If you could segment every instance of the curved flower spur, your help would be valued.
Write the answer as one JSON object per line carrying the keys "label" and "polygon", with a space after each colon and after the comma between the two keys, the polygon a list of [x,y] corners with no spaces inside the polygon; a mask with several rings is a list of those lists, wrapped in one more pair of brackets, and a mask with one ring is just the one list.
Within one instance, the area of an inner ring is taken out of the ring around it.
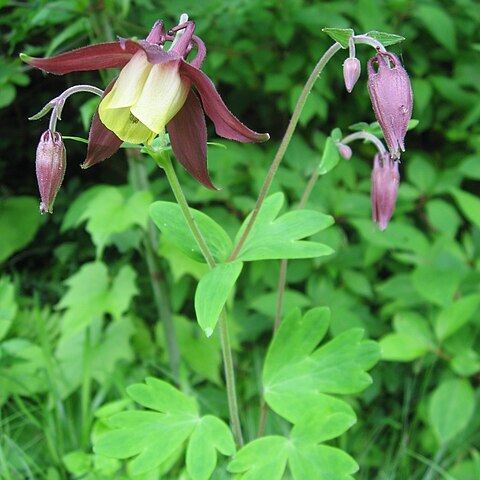
{"label": "curved flower spur", "polygon": [[[83,167],[89,167],[110,157],[119,149],[123,141],[136,144],[151,143],[156,136],[167,129],[175,156],[190,174],[206,187],[214,189],[207,170],[207,135],[204,113],[214,122],[216,133],[221,137],[242,142],[262,142],[269,139],[269,135],[254,132],[238,120],[227,108],[211,81],[200,69],[206,54],[206,49],[202,40],[194,34],[195,24],[192,20],[178,25],[166,33],[163,22],[157,20],[145,41],[121,38],[116,42],[104,43],[81,48],[52,57],[43,59],[20,55],[23,61],[47,72],[61,75],[76,71],[86,71],[107,68],[122,68],[120,74],[106,88],[93,119],[89,135],[87,154]],[[186,59],[195,45],[197,53],[189,63]],[[167,41],[174,43],[167,52],[163,47]],[[192,88],[192,83],[200,96],[201,104]],[[181,32],[175,42],[174,37],[175,32]]]}

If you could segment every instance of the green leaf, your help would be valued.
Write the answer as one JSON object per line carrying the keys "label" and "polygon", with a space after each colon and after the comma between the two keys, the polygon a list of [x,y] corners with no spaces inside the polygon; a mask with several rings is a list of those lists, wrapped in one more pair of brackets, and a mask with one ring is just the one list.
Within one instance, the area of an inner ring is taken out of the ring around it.
{"label": "green leaf", "polygon": [[2,262],[16,252],[22,249],[32,241],[35,236],[40,225],[40,216],[38,208],[38,201],[32,197],[21,196],[0,200],[0,262]]}
{"label": "green leaf", "polygon": [[323,28],[322,31],[332,38],[332,39],[340,44],[342,48],[347,49],[349,46],[349,39],[355,34],[353,29],[329,28]]}
{"label": "green leaf", "polygon": [[347,409],[340,411],[335,410],[335,406],[325,404],[320,408],[314,408],[307,411],[294,426],[291,432],[291,437],[294,442],[305,443],[312,443],[314,444],[330,440],[340,436],[356,423],[356,417],[353,411]]}
{"label": "green leaf", "polygon": [[81,221],[87,220],[86,229],[90,234],[94,243],[97,248],[97,257],[101,256],[106,245],[110,243],[113,235],[124,231],[136,225],[146,229],[148,217],[148,207],[151,202],[151,193],[146,191],[137,192],[126,198],[117,187],[109,186],[96,191],[94,196],[90,200],[80,218]]}
{"label": "green leaf", "polygon": [[449,268],[445,269],[432,265],[426,264],[417,267],[411,276],[412,283],[418,293],[431,302],[437,305],[442,306],[448,305],[453,298],[459,286],[461,279],[461,274],[456,268]]}
{"label": "green leaf", "polygon": [[300,321],[298,313],[293,313],[284,319],[268,350],[263,373],[264,395],[269,406],[278,414],[295,423],[311,408],[329,408],[348,413],[342,402],[327,394],[350,394],[359,392],[371,384],[371,377],[365,372],[377,362],[379,355],[379,347],[372,341],[362,341],[363,332],[359,329],[348,330],[315,350],[316,345],[324,336],[329,320],[329,310],[323,307],[308,311]]}
{"label": "green leaf", "polygon": [[89,472],[92,466],[93,455],[77,450],[78,451],[73,451],[63,455],[62,460],[68,472],[76,476],[80,476],[85,474]]}
{"label": "green leaf", "polygon": [[136,273],[130,265],[124,265],[119,271],[112,283],[111,288],[106,301],[106,309],[115,319],[119,319],[127,310],[132,300],[132,298],[138,294],[138,290],[136,286]]}
{"label": "green leaf", "polygon": [[464,297],[450,305],[442,311],[440,313],[436,320],[435,327],[435,332],[439,340],[442,341],[449,337],[459,329],[472,318],[473,314],[477,311],[480,303],[480,295],[476,294],[474,294]]}
{"label": "green leaf", "polygon": [[337,448],[313,443],[302,437],[293,428],[290,439],[277,436],[269,436],[254,440],[241,449],[227,467],[230,472],[239,474],[239,480],[282,480],[288,460],[288,466],[294,480],[316,479],[321,480],[354,480],[350,475],[358,470],[358,465],[349,455]]}
{"label": "green leaf", "polygon": [[376,31],[368,31],[366,35],[379,41],[384,47],[399,43],[405,40],[405,37],[398,35],[384,32]]}
{"label": "green leaf", "polygon": [[[173,239],[179,249],[191,258],[199,262],[206,262],[190,230],[179,206],[175,203],[171,202],[160,201],[153,203],[150,207],[150,215],[157,228],[165,235]],[[198,210],[189,209],[210,250],[215,260],[220,263],[226,261],[232,248],[232,243],[230,238],[223,228],[208,216]]]}
{"label": "green leaf", "polygon": [[319,480],[355,480],[350,475],[358,471],[358,465],[348,454],[337,448],[324,445],[311,445],[295,448],[290,455],[288,463],[293,476],[294,480],[314,479]]}
{"label": "green leaf", "polygon": [[450,365],[453,371],[459,375],[468,377],[477,373],[480,371],[480,358],[477,352],[471,349],[467,349],[452,358]]}
{"label": "green leaf", "polygon": [[43,373],[45,366],[44,355],[41,348],[28,340],[17,338],[13,338],[0,343],[0,406],[12,394],[31,396],[38,392],[44,391],[47,387],[46,383],[46,379]]}
{"label": "green leaf", "polygon": [[136,274],[130,266],[123,266],[111,282],[106,265],[101,262],[91,262],[83,265],[79,271],[66,280],[68,290],[57,305],[57,309],[66,309],[62,323],[62,331],[64,339],[83,329],[97,318],[107,313],[118,319],[128,308],[132,299],[138,292],[135,284]]}
{"label": "green leaf", "polygon": [[198,423],[190,438],[187,449],[186,460],[187,471],[191,480],[208,480],[213,472],[217,462],[217,450],[224,455],[231,456],[235,453],[235,445],[232,433],[228,426],[218,418],[211,415],[205,415]]}
{"label": "green leaf", "polygon": [[136,384],[127,388],[127,392],[132,399],[144,407],[173,415],[177,414],[181,415],[186,414],[194,416],[198,414],[198,409],[195,400],[191,397],[187,396],[169,384],[161,380],[149,376],[145,381],[145,384]]}
{"label": "green leaf", "polygon": [[0,340],[4,338],[8,331],[17,313],[18,307],[15,298],[15,289],[13,283],[11,283],[7,277],[2,277],[0,280]]}
{"label": "green leaf", "polygon": [[[218,385],[221,384],[220,376],[221,354],[220,343],[217,335],[207,338],[199,328],[197,324],[184,317],[178,316],[174,316],[174,325],[180,350],[182,360],[186,362],[192,371]],[[166,351],[166,343],[164,338],[163,327],[159,322],[156,327],[156,334],[157,340]]]}
{"label": "green leaf", "polygon": [[[333,250],[326,245],[310,241],[298,241],[301,239],[312,235],[328,227],[333,224],[333,218],[313,210],[302,210],[292,211],[276,218],[284,202],[284,194],[276,193],[267,198],[263,204],[247,239],[243,245],[237,257],[238,260],[249,261],[271,259],[287,259],[316,257],[332,254]],[[251,214],[247,218],[237,234],[236,243],[245,229]]]}
{"label": "green leaf", "polygon": [[430,327],[427,321],[415,312],[406,311],[396,315],[394,319],[394,328],[396,333],[392,333],[388,334],[380,340],[380,346],[382,359],[392,361],[402,361],[406,362],[411,361],[431,351],[436,347]]}
{"label": "green leaf", "polygon": [[466,380],[454,379],[442,382],[438,388],[434,391],[430,398],[429,407],[429,422],[440,444],[443,445],[451,440],[467,427],[474,412],[475,406],[475,395],[470,383]]}
{"label": "green leaf", "polygon": [[427,202],[426,207],[426,212],[429,222],[433,228],[452,237],[455,237],[457,231],[462,221],[458,212],[452,204],[440,199],[432,199]]}
{"label": "green leaf", "polygon": [[281,368],[285,365],[294,363],[298,361],[302,360],[312,353],[328,331],[330,317],[330,313],[328,309],[324,307],[320,307],[309,310],[302,318],[300,309],[296,309],[283,319],[281,326],[275,335],[266,355],[263,372],[264,378],[271,378]]}
{"label": "green leaf", "polygon": [[192,433],[199,421],[198,410],[195,400],[179,391],[165,382],[154,378],[146,378],[146,384],[133,385],[127,389],[128,395],[143,406],[155,410],[134,410],[119,413],[110,418],[109,423],[112,429],[95,440],[94,447],[95,453],[121,459],[136,457],[129,463],[129,474],[138,475],[158,467],[180,448]]}
{"label": "green leaf", "polygon": [[336,145],[332,137],[328,137],[326,141],[325,146],[322,157],[319,167],[319,174],[324,175],[332,170],[337,165],[340,160],[340,156]]}
{"label": "green leaf", "polygon": [[205,333],[207,337],[211,336],[217,323],[221,312],[227,300],[229,295],[237,280],[242,270],[243,266],[243,262],[226,263],[218,264],[201,279],[195,293],[195,309],[198,323]]}
{"label": "green leaf", "polygon": [[238,478],[248,480],[282,480],[289,453],[289,442],[287,438],[276,436],[269,436],[257,439],[249,443],[241,449],[227,467],[230,472],[239,474],[243,474]]}
{"label": "green leaf", "polygon": [[458,206],[466,218],[475,225],[480,228],[480,199],[470,193],[465,192],[459,189],[451,189],[450,193],[452,194]]}
{"label": "green leaf", "polygon": [[383,360],[404,362],[408,362],[422,356],[430,350],[428,343],[423,339],[401,333],[391,333],[383,337],[380,341],[381,356]]}
{"label": "green leaf", "polygon": [[10,83],[3,83],[0,87],[0,108],[3,108],[9,106],[14,100],[16,96],[16,89],[14,85]]}
{"label": "green leaf", "polygon": [[451,16],[444,10],[433,5],[419,4],[413,12],[416,18],[418,18],[436,41],[452,53],[456,51],[457,47],[456,44],[455,25]]}

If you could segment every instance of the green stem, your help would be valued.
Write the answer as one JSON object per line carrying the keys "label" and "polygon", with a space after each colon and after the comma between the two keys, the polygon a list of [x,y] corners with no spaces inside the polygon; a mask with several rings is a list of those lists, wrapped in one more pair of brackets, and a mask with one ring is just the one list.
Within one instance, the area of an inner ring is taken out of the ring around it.
{"label": "green stem", "polygon": [[82,425],[81,444],[84,449],[88,446],[90,427],[90,422],[91,418],[90,413],[91,387],[91,329],[89,325],[85,330],[84,351],[81,393],[81,411]]}
{"label": "green stem", "polygon": [[[179,368],[180,362],[180,353],[171,310],[168,298],[166,284],[160,269],[156,252],[158,241],[156,230],[151,220],[149,220],[147,228],[143,236],[143,242],[147,267],[149,272],[150,280],[155,306],[163,328],[169,364],[172,376],[176,384],[180,384]],[[133,152],[128,151],[127,156],[131,173],[133,187],[137,191],[142,191],[149,190],[149,184],[144,162],[134,157]]]}
{"label": "green stem", "polygon": [[[234,436],[238,447],[243,446],[243,439],[239,415],[233,359],[229,331],[228,322],[225,310],[223,310],[219,319],[219,325],[225,377],[230,418],[231,423]],[[169,156],[164,152],[154,155],[154,157],[158,164],[165,172],[175,197],[181,209],[188,226],[200,249],[210,269],[215,267],[216,263],[203,235],[198,227],[190,209]]]}
{"label": "green stem", "polygon": [[268,172],[247,225],[242,235],[233,250],[228,261],[233,261],[237,256],[241,249],[252,228],[262,204],[269,190],[276,172],[292,138],[304,106],[316,80],[321,73],[328,62],[332,58],[335,53],[341,49],[340,44],[336,42],[326,51],[317,64],[310,75],[300,95],[285,133]]}

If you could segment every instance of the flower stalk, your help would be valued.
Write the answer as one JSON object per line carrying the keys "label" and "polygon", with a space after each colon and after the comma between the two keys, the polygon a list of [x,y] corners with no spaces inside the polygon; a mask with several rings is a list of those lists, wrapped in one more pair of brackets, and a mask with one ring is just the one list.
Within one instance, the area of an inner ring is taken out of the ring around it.
{"label": "flower stalk", "polygon": [[[233,358],[227,316],[224,308],[219,319],[219,328],[225,377],[230,418],[232,428],[236,443],[239,448],[243,445],[243,438],[239,414]],[[214,268],[216,263],[203,235],[195,221],[169,156],[168,152],[155,152],[149,149],[147,152],[165,172],[173,193],[181,209],[188,226],[200,249],[210,269]]]}

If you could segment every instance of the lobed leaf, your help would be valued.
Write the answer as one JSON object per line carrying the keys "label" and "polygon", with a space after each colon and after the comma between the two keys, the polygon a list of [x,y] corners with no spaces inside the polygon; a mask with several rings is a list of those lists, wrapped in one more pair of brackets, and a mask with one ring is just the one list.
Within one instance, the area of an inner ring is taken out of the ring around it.
{"label": "lobed leaf", "polygon": [[[237,256],[238,260],[248,261],[274,259],[312,258],[332,254],[333,250],[328,246],[320,243],[309,241],[298,241],[301,239],[312,235],[328,227],[333,224],[333,218],[313,210],[302,210],[292,211],[276,218],[284,202],[284,195],[279,192],[268,197],[263,204],[248,237]],[[249,221],[251,213],[247,218],[237,234],[236,241],[238,241]]]}
{"label": "lobed leaf", "polygon": [[[181,210],[178,204],[171,202],[159,201],[153,203],[150,207],[150,216],[157,227],[163,234],[173,239],[179,249],[189,257],[199,262],[206,262],[196,241],[192,235]],[[207,215],[195,209],[190,209],[190,211],[210,250],[215,260],[220,263],[226,260],[232,248],[232,243],[230,238],[223,228]]]}

